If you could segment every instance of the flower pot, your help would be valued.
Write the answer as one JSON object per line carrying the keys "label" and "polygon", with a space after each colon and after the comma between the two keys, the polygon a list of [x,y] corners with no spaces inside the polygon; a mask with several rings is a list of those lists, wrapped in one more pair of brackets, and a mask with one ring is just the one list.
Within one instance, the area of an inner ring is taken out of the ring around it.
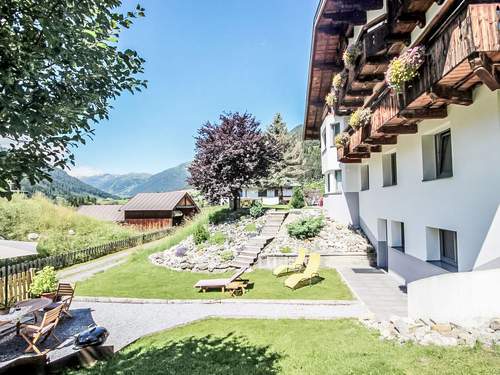
{"label": "flower pot", "polygon": [[47,298],[51,300],[54,300],[56,296],[56,292],[54,291],[55,292],[50,292],[42,293],[40,297],[43,298]]}

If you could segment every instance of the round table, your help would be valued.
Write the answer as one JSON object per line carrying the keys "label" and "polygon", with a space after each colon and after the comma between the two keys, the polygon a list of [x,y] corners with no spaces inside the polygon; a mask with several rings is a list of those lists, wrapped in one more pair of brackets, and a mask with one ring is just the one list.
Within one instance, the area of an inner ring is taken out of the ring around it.
{"label": "round table", "polygon": [[16,325],[16,331],[19,335],[20,322],[21,318],[29,314],[33,314],[37,311],[42,310],[54,302],[51,299],[43,297],[23,301],[16,303],[14,307],[9,314],[4,315],[0,315],[0,326],[7,324],[12,323]]}

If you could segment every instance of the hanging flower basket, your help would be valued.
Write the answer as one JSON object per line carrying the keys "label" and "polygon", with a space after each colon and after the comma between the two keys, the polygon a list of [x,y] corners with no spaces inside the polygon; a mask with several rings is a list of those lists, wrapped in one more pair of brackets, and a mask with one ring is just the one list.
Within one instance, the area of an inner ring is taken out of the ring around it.
{"label": "hanging flower basket", "polygon": [[331,108],[332,108],[335,106],[337,99],[336,95],[334,92],[330,92],[325,98],[325,101],[327,105]]}
{"label": "hanging flower basket", "polygon": [[369,124],[371,120],[371,110],[368,108],[358,108],[351,116],[349,120],[349,125],[355,130],[356,130],[361,127],[363,127]]}
{"label": "hanging flower basket", "polygon": [[350,138],[349,134],[345,132],[342,132],[335,137],[335,145],[338,147],[344,148],[348,145]]}
{"label": "hanging flower basket", "polygon": [[361,52],[361,51],[360,47],[356,44],[354,44],[347,47],[343,54],[343,58],[344,64],[348,67],[353,67],[355,64],[357,59]]}
{"label": "hanging flower basket", "polygon": [[345,82],[345,75],[342,73],[337,73],[333,78],[332,83],[332,87],[334,91],[338,91],[341,89]]}
{"label": "hanging flower basket", "polygon": [[418,75],[418,70],[425,60],[425,51],[424,47],[418,46],[406,50],[405,52],[398,57],[393,59],[390,63],[385,75],[385,79],[388,85],[395,91],[399,93],[403,91],[405,83],[410,81]]}

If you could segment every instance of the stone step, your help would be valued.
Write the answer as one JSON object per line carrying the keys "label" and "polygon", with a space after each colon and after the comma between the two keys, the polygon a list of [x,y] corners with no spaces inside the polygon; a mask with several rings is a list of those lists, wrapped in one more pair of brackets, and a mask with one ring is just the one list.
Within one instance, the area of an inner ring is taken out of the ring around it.
{"label": "stone step", "polygon": [[245,262],[239,261],[236,258],[231,264],[231,266],[237,268],[248,267],[251,265]]}
{"label": "stone step", "polygon": [[254,261],[257,258],[260,253],[260,252],[255,253],[251,252],[243,251],[238,254],[238,257],[245,257],[252,258]]}
{"label": "stone step", "polygon": [[251,256],[239,254],[235,259],[237,261],[238,261],[250,264],[254,263],[254,262],[257,257],[254,255],[249,255]]}
{"label": "stone step", "polygon": [[245,245],[243,248],[244,251],[253,252],[260,252],[262,250],[263,246],[259,246]]}

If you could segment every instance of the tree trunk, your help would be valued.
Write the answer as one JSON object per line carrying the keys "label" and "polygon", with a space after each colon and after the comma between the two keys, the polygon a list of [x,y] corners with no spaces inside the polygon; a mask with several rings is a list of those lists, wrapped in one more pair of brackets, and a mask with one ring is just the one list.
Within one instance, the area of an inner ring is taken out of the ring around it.
{"label": "tree trunk", "polygon": [[230,200],[230,208],[234,211],[238,210],[240,207],[240,199],[239,195],[235,195],[237,196],[233,196]]}

